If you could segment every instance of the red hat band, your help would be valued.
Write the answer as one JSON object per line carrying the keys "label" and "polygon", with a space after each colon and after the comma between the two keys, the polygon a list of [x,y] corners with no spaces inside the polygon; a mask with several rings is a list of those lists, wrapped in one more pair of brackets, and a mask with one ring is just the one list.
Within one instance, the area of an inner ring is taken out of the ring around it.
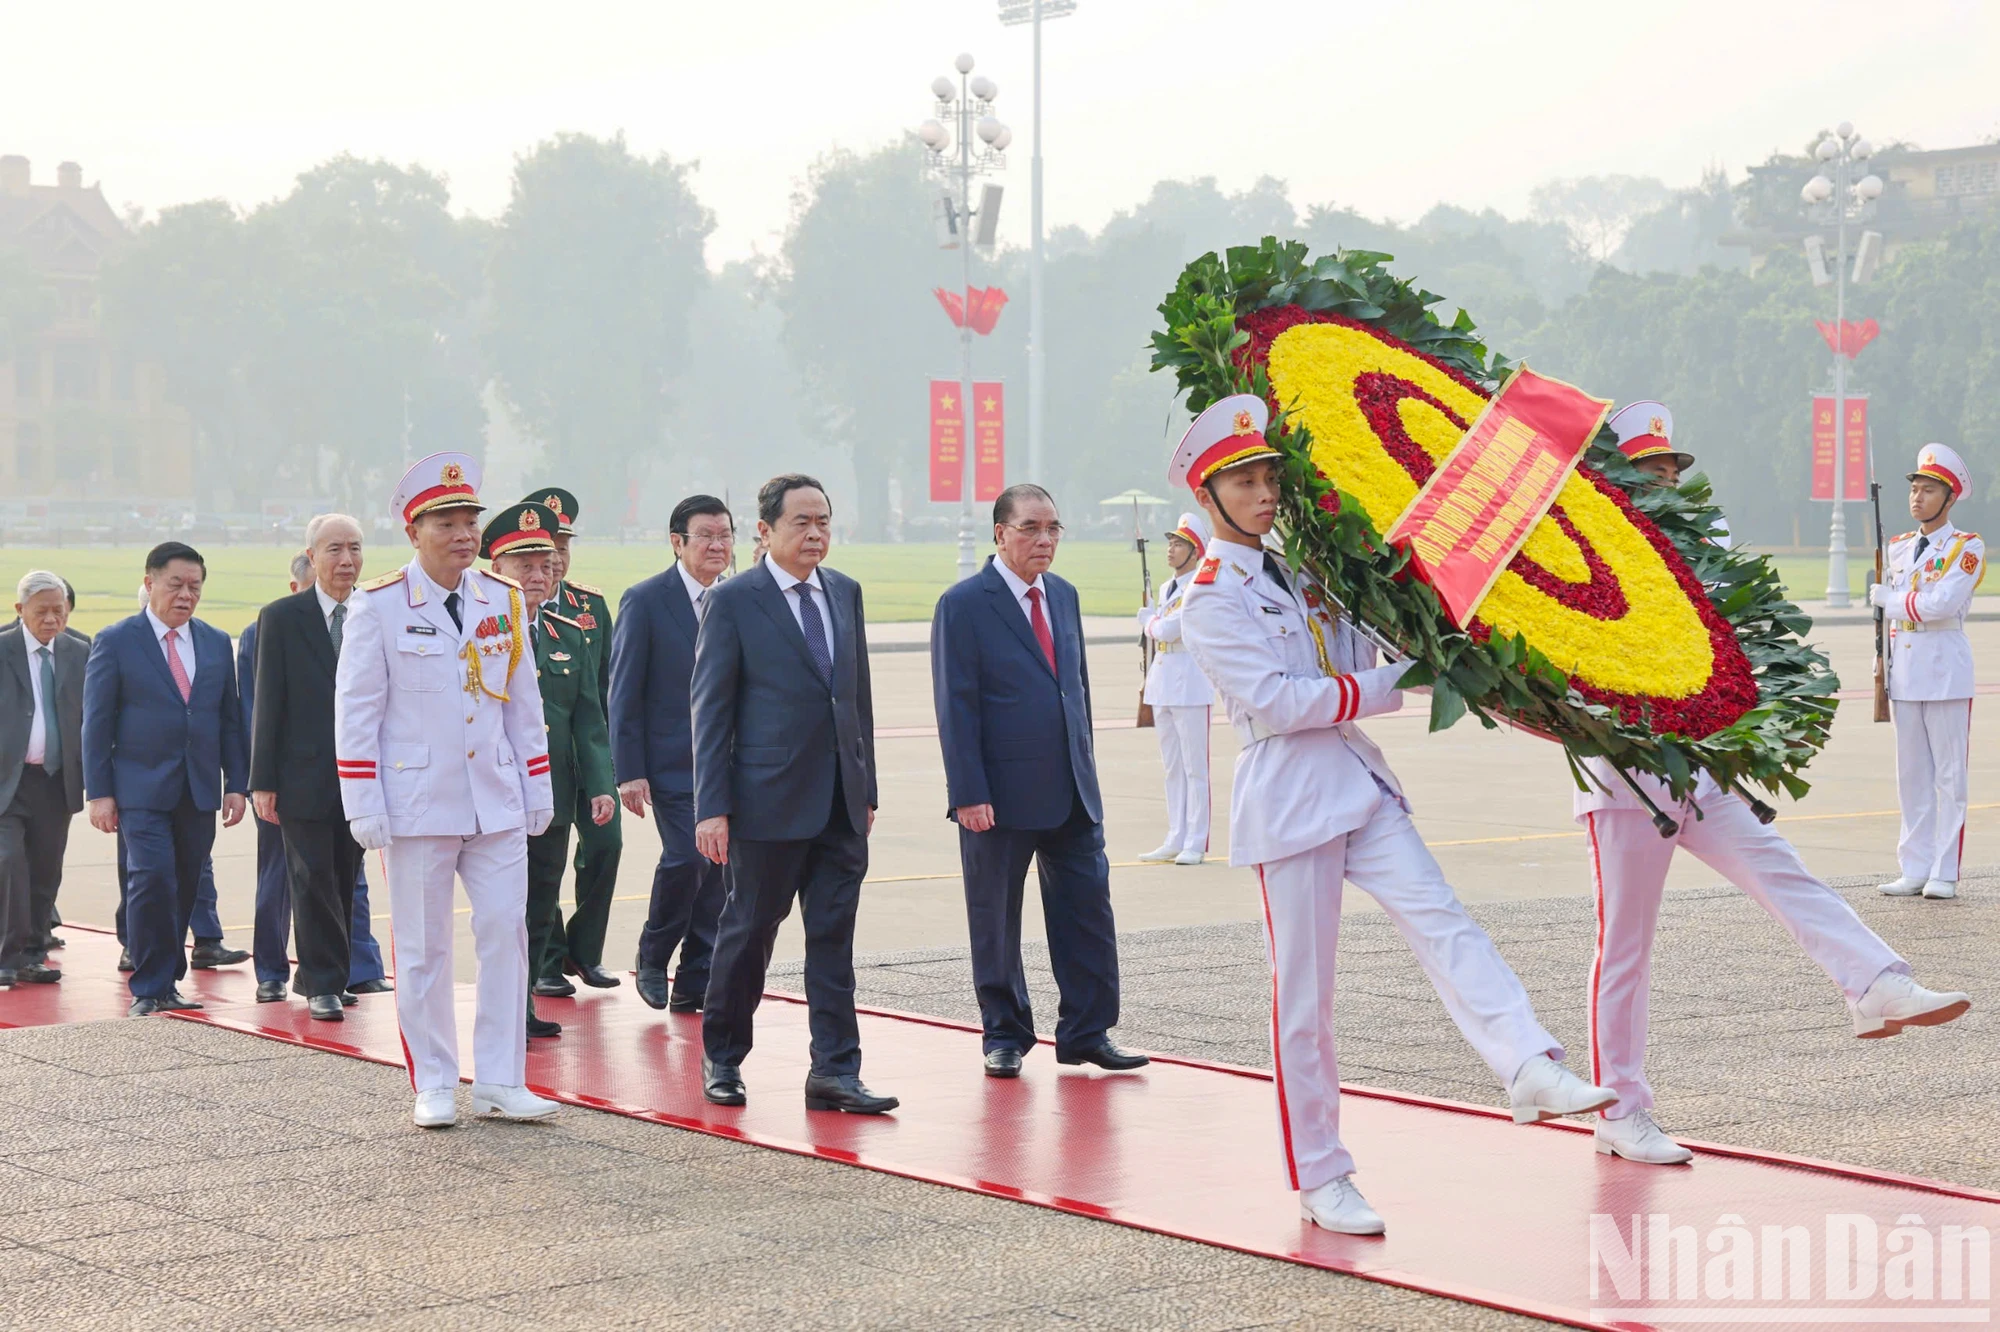
{"label": "red hat band", "polygon": [[1962,478],[1933,459],[1922,464],[1917,468],[1916,475],[1926,476],[1942,481],[1949,486],[1955,496],[1962,495],[1965,489],[1965,484]]}

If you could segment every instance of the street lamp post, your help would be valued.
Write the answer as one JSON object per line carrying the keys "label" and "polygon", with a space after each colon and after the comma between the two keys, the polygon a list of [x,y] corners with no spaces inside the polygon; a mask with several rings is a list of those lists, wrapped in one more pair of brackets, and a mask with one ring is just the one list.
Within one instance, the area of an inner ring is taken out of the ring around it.
{"label": "street lamp post", "polygon": [[[918,135],[928,150],[930,168],[947,183],[943,206],[949,211],[946,246],[960,249],[962,264],[961,294],[965,307],[960,321],[961,503],[957,573],[960,581],[976,573],[974,550],[974,459],[975,443],[972,372],[971,221],[975,211],[971,203],[972,181],[979,176],[1005,167],[1004,153],[1012,133],[991,114],[999,90],[989,77],[971,78],[975,62],[971,54],[962,52],[955,60],[958,82],[941,75],[930,86],[936,100],[935,117],[921,125]],[[981,146],[975,151],[975,135]]]}
{"label": "street lamp post", "polygon": [[1815,157],[1834,171],[1833,179],[1822,173],[1811,178],[1800,192],[1810,218],[1818,224],[1832,223],[1836,229],[1834,371],[1833,496],[1829,543],[1826,602],[1830,609],[1850,607],[1846,518],[1846,357],[1844,350],[1845,291],[1848,281],[1848,226],[1871,215],[1884,183],[1872,173],[1852,180],[1856,166],[1872,156],[1872,145],[1857,136],[1851,122],[1841,122],[1815,149]]}

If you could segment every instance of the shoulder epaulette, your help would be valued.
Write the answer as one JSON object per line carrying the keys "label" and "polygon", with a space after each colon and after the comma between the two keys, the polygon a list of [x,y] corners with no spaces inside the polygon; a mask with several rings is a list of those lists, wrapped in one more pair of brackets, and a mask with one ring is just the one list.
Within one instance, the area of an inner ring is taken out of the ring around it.
{"label": "shoulder epaulette", "polygon": [[1220,557],[1212,556],[1205,558],[1192,581],[1194,585],[1201,586],[1209,585],[1214,582],[1221,563]]}
{"label": "shoulder epaulette", "polygon": [[584,627],[575,620],[544,608],[541,613],[545,617],[575,628],[581,631]]}
{"label": "shoulder epaulette", "polygon": [[400,568],[392,573],[367,581],[361,585],[361,591],[370,592],[392,586],[402,581],[406,575],[406,569]]}
{"label": "shoulder epaulette", "polygon": [[1917,535],[1916,531],[1911,531],[1894,536],[1889,539],[1892,542],[1900,542],[1911,538]]}
{"label": "shoulder epaulette", "polygon": [[1961,535],[1970,540],[1981,540],[1983,545],[1983,539],[1978,533],[1972,532],[1966,532],[1961,529]]}
{"label": "shoulder epaulette", "polygon": [[591,596],[604,597],[603,592],[598,588],[571,580],[565,579],[565,585],[574,590]]}
{"label": "shoulder epaulette", "polygon": [[521,586],[518,582],[507,576],[491,570],[482,571],[489,577],[507,586],[518,590]]}

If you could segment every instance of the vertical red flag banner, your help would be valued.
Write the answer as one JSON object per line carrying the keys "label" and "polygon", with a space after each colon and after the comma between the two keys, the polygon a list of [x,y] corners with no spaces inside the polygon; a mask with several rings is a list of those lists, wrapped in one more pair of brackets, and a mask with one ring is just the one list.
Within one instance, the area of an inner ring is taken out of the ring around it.
{"label": "vertical red flag banner", "polygon": [[1435,591],[1454,624],[1466,627],[1495,581],[1546,512],[1599,429],[1611,404],[1562,382],[1535,374],[1524,366],[1515,371],[1389,531],[1388,541],[1411,552],[1411,566]]}
{"label": "vertical red flag banner", "polygon": [[[1868,399],[1866,394],[1848,394],[1845,399],[1847,414],[1845,437],[1845,500],[1863,501],[1868,498],[1867,447]],[[1831,396],[1816,395],[1813,399],[1812,420],[1812,500],[1831,502],[1834,491],[1835,399]]]}
{"label": "vertical red flag banner", "polygon": [[931,380],[929,386],[930,430],[930,499],[935,502],[957,502],[961,499],[964,468],[964,431],[965,415],[960,382],[955,380]]}
{"label": "vertical red flag banner", "polygon": [[981,502],[995,500],[1004,488],[1004,405],[1003,384],[999,381],[974,382],[974,499]]}

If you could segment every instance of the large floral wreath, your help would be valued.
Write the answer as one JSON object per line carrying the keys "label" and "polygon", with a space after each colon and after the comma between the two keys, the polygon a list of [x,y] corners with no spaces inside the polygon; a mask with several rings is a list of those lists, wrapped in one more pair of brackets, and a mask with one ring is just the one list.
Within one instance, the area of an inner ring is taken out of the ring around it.
{"label": "large floral wreath", "polygon": [[1463,630],[1450,623],[1433,592],[1381,536],[1469,428],[1509,366],[1480,342],[1467,315],[1445,326],[1427,308],[1438,300],[1387,273],[1388,254],[1342,251],[1308,263],[1306,246],[1269,239],[1192,262],[1160,309],[1167,328],[1153,335],[1155,369],[1173,368],[1193,411],[1234,392],[1259,393],[1275,409],[1268,440],[1282,453],[1281,534],[1292,559],[1313,571],[1361,621],[1415,660],[1405,683],[1432,685],[1431,729],[1447,728],[1469,711],[1490,728],[1504,720],[1559,741],[1572,758],[1602,756],[1626,771],[1653,773],[1682,797],[1705,768],[1726,788],[1749,782],[1801,796],[1808,785],[1798,773],[1827,740],[1835,705],[1826,659],[1799,639],[1811,622],[1786,600],[1769,560],[1710,541],[1719,517],[1700,478],[1675,490],[1648,483],[1617,450],[1606,428]]}

